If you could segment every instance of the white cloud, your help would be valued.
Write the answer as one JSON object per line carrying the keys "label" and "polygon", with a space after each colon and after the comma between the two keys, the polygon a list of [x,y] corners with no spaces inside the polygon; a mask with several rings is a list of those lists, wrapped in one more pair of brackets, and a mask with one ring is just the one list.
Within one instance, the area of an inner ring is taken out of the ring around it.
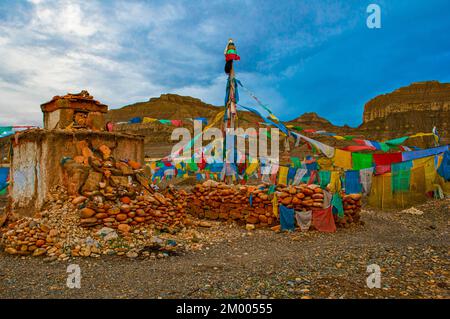
{"label": "white cloud", "polygon": [[[216,2],[173,2],[121,1],[29,0],[29,6],[18,7],[12,6],[7,16],[0,19],[0,125],[11,124],[41,124],[40,104],[54,96],[86,89],[99,100],[114,107],[145,100],[165,92],[171,92],[198,97],[210,103],[218,105],[222,104],[225,86],[222,51],[228,37],[233,36],[246,52],[254,52],[259,58],[243,57],[248,69],[239,73],[238,77],[275,110],[282,110],[286,103],[274,84],[277,75],[266,73],[264,66],[273,64],[307,46],[313,46],[327,39],[330,34],[342,32],[335,29],[323,29],[317,39],[311,31],[299,26],[299,19],[314,13],[315,2],[310,2],[306,5],[293,3],[300,6],[296,11],[251,1],[232,3],[228,1]],[[333,12],[322,12],[314,18],[328,28],[332,28],[333,23],[324,23]],[[300,68],[293,66],[280,72],[280,76],[290,76]],[[241,93],[242,103],[255,105]]]}

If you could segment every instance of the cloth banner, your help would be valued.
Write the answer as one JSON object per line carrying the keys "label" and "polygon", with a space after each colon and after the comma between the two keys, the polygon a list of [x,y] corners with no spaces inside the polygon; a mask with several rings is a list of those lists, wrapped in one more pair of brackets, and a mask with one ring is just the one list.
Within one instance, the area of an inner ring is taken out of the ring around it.
{"label": "cloth banner", "polygon": [[0,168],[0,191],[4,190],[7,187],[8,183],[7,184],[9,173],[9,168],[1,167]]}
{"label": "cloth banner", "polygon": [[339,172],[335,171],[333,171],[331,172],[330,183],[330,191],[333,193],[339,192],[340,191],[342,186],[341,183],[340,176]]}
{"label": "cloth banner", "polygon": [[409,191],[410,187],[411,170],[412,166],[412,161],[405,162],[392,164],[391,173],[392,171],[392,193],[401,192],[405,192]]}
{"label": "cloth banner", "polygon": [[279,205],[280,215],[280,220],[281,228],[282,232],[284,230],[293,231],[295,230],[294,215],[295,213],[293,209],[290,209],[283,205]]}
{"label": "cloth banner", "polygon": [[361,193],[362,191],[362,186],[360,180],[360,175],[359,171],[351,170],[345,172],[345,193],[348,194],[354,194]]}
{"label": "cloth banner", "polygon": [[320,142],[307,137],[301,134],[293,132],[291,132],[291,134],[298,138],[301,138],[321,151],[326,157],[331,158],[335,155],[335,151],[337,151],[338,150],[333,147],[329,146]]}
{"label": "cloth banner", "polygon": [[449,149],[447,145],[444,146],[416,151],[405,152],[401,153],[402,157],[402,161],[405,161],[417,159],[430,156],[435,155],[446,152]]}
{"label": "cloth banner", "polygon": [[352,166],[354,170],[358,170],[372,167],[373,165],[373,156],[372,154],[358,153],[352,153]]}
{"label": "cloth banner", "polygon": [[364,195],[368,195],[370,193],[372,182],[372,178],[374,170],[374,168],[372,167],[370,168],[362,169],[358,172],[360,172],[360,179],[362,187],[362,190]]}
{"label": "cloth banner", "polygon": [[332,212],[336,212],[336,213],[340,218],[344,217],[344,211],[342,199],[338,192],[333,195],[331,200]]}
{"label": "cloth banner", "polygon": [[348,169],[352,169],[352,153],[347,151],[339,150],[341,149],[336,149],[335,152],[333,160],[335,166],[341,168]]}
{"label": "cloth banner", "polygon": [[301,183],[302,179],[307,173],[308,172],[307,169],[299,168],[296,173],[294,178],[293,185],[299,185]]}
{"label": "cloth banner", "polygon": [[323,204],[323,208],[328,208],[331,204],[332,199],[332,195],[331,192],[330,192],[325,189],[323,191],[324,199]]}
{"label": "cloth banner", "polygon": [[334,220],[334,218],[332,212],[332,206],[328,207],[329,208],[318,210],[314,210],[312,214],[313,216],[312,223],[315,228],[319,231],[324,232],[335,232],[336,230],[336,226]]}
{"label": "cloth banner", "polygon": [[296,210],[295,214],[295,218],[298,226],[300,227],[301,231],[308,231],[312,223],[312,211],[303,211],[297,212]]}
{"label": "cloth banner", "polygon": [[329,171],[324,170],[320,170],[319,173],[320,186],[323,188],[327,188],[325,187],[330,183],[331,177],[331,172]]}
{"label": "cloth banner", "polygon": [[445,181],[450,181],[450,151],[446,151],[443,156],[442,162],[441,163],[437,171],[439,175],[443,177]]}
{"label": "cloth banner", "polygon": [[0,137],[5,137],[11,135],[15,134],[14,133],[13,127],[11,126],[0,126]]}

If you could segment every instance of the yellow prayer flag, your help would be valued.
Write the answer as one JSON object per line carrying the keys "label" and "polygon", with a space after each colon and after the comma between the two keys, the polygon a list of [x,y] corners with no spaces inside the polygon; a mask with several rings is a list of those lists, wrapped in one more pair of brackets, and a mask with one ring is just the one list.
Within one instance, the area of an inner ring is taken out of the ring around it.
{"label": "yellow prayer flag", "polygon": [[149,123],[157,121],[157,119],[148,117],[144,117],[142,121],[142,123]]}
{"label": "yellow prayer flag", "polygon": [[255,172],[255,171],[258,167],[259,163],[257,162],[253,162],[249,164],[245,172],[245,174],[249,176]]}
{"label": "yellow prayer flag", "polygon": [[331,193],[335,193],[340,191],[341,189],[341,185],[340,176],[339,172],[335,171],[332,171],[330,177],[330,183],[329,185]]}
{"label": "yellow prayer flag", "polygon": [[279,168],[279,172],[278,183],[281,184],[287,185],[287,177],[289,169],[288,167],[280,166]]}
{"label": "yellow prayer flag", "polygon": [[225,112],[226,111],[222,111],[218,113],[210,124],[205,127],[203,131],[205,132],[206,131],[210,128],[212,127],[224,116]]}
{"label": "yellow prayer flag", "polygon": [[272,201],[273,209],[273,213],[276,218],[278,218],[278,201],[276,193],[275,193]]}
{"label": "yellow prayer flag", "polygon": [[346,151],[338,149],[335,149],[335,153],[333,158],[334,166],[341,168],[348,169],[352,169],[352,159],[351,152]]}

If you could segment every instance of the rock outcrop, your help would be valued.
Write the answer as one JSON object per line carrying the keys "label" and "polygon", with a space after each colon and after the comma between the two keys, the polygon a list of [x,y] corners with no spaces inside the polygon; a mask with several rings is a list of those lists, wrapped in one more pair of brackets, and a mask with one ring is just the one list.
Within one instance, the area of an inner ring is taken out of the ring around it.
{"label": "rock outcrop", "polygon": [[367,103],[364,108],[363,123],[359,128],[363,134],[367,134],[374,139],[384,139],[404,135],[413,134],[417,132],[430,132],[435,125],[442,136],[442,143],[450,143],[448,132],[450,128],[450,83],[442,83],[435,81],[414,83],[408,86],[400,88],[390,93],[378,96]]}

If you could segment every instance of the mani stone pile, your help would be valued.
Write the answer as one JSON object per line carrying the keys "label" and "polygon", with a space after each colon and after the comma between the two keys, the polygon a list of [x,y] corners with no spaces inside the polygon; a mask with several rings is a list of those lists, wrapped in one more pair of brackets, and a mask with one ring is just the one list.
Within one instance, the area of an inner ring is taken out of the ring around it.
{"label": "mani stone pile", "polygon": [[127,232],[134,226],[144,223],[149,224],[154,228],[162,231],[175,232],[180,229],[187,204],[181,197],[182,193],[168,192],[164,195],[153,190],[149,185],[149,177],[139,163],[132,161],[116,161],[111,155],[111,150],[105,145],[100,146],[96,155],[86,144],[77,146],[83,154],[72,159],[65,159],[63,163],[65,184],[67,185],[69,194],[76,196],[71,202],[79,208],[81,218],[80,225],[84,227],[90,227],[101,225]]}
{"label": "mani stone pile", "polygon": [[348,227],[353,224],[358,224],[362,223],[360,216],[362,205],[362,194],[350,194],[348,195],[342,194],[343,202],[344,213],[344,217],[336,220],[337,225],[341,227]]}
{"label": "mani stone pile", "polygon": [[153,252],[172,251],[176,245],[171,241],[169,246],[151,234],[158,233],[174,234],[184,229],[185,207],[187,205],[183,191],[177,193],[170,188],[164,193],[155,192],[149,185],[149,177],[139,163],[130,160],[117,162],[111,155],[111,151],[105,144],[93,151],[84,140],[75,144],[79,155],[72,158],[63,158],[61,162],[63,170],[63,185],[49,194],[46,207],[32,218],[26,217],[14,220],[8,224],[6,229],[2,230],[2,245],[9,254],[41,256],[42,255],[64,259],[70,256],[98,256],[102,254],[112,254],[137,256],[137,252],[145,247],[154,247]]}
{"label": "mani stone pile", "polygon": [[[279,224],[273,209],[274,205],[281,204],[296,211],[306,211],[326,208],[330,204],[324,202],[324,189],[317,185],[311,185],[303,184],[295,186],[278,185],[269,193],[269,185],[263,184],[256,186],[243,186],[229,185],[212,181],[207,181],[202,184],[195,185],[189,197],[190,204],[187,210],[192,216],[212,220],[235,221],[241,224],[247,224],[248,229],[274,226]],[[341,218],[334,214],[337,226],[344,227],[348,227],[352,224],[359,223],[360,219],[361,203],[361,194],[343,196],[344,216]],[[273,200],[276,195],[276,201]]]}
{"label": "mani stone pile", "polygon": [[[161,232],[157,229],[157,225],[143,222],[130,225],[123,223],[119,223],[116,228],[106,227],[100,223],[95,225],[81,226],[79,222],[84,219],[80,216],[79,197],[74,198],[68,195],[63,187],[60,187],[49,196],[49,201],[41,212],[32,217],[13,218],[4,229],[0,230],[2,234],[0,245],[5,247],[5,252],[15,255],[45,256],[53,260],[55,259],[66,260],[70,257],[85,256],[98,257],[102,255],[125,255],[132,258],[142,255],[152,258],[160,258],[183,253],[187,247],[181,238],[191,231],[183,227],[179,229],[183,236],[178,233]],[[134,205],[132,200],[129,205]],[[113,222],[111,226],[117,225]]]}

